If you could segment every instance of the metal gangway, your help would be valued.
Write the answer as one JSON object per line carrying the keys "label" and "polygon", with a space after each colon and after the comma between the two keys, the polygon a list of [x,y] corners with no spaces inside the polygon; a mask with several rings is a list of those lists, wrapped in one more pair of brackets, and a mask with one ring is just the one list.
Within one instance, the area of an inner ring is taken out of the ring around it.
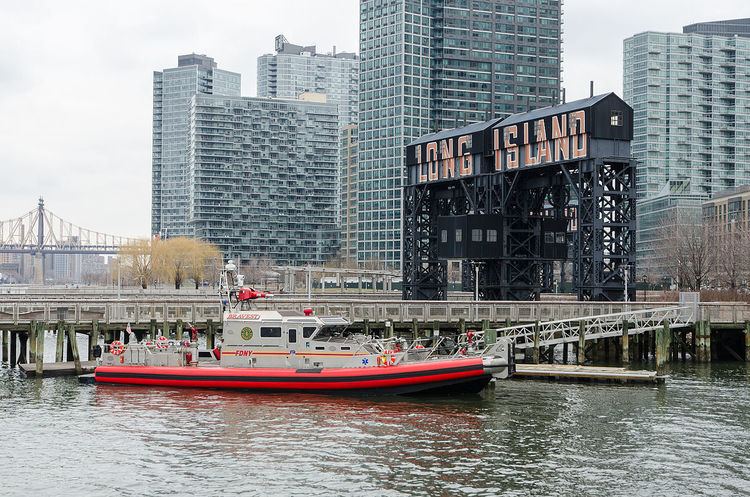
{"label": "metal gangway", "polygon": [[579,343],[582,330],[585,341],[611,337],[619,337],[623,335],[623,325],[627,322],[628,335],[638,335],[645,332],[662,328],[667,324],[672,328],[680,328],[692,325],[696,321],[698,310],[697,305],[686,305],[646,309],[630,310],[623,312],[582,317],[551,321],[529,323],[496,329],[498,338],[505,337],[514,342],[516,350],[572,342]]}

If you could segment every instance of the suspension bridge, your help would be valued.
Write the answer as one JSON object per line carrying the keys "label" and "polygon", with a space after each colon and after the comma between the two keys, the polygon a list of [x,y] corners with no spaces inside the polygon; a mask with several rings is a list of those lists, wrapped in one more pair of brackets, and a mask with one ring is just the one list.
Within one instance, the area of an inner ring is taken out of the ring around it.
{"label": "suspension bridge", "polygon": [[61,218],[45,208],[44,200],[40,197],[37,207],[17,218],[4,221],[0,221],[0,254],[26,254],[35,255],[58,254],[116,254],[121,246],[137,241],[135,239],[108,234],[78,226]]}

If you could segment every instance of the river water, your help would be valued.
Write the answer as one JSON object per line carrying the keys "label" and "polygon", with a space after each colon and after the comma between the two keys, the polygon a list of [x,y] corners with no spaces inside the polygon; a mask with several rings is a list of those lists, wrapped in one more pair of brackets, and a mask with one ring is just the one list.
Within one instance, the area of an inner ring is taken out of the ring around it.
{"label": "river water", "polygon": [[424,495],[687,496],[750,495],[750,367],[744,363],[675,366],[665,387],[549,383],[518,380],[499,382],[493,395],[445,398],[356,398],[306,395],[261,394],[78,384],[75,378],[24,379],[7,369],[0,370],[0,495],[357,495]]}

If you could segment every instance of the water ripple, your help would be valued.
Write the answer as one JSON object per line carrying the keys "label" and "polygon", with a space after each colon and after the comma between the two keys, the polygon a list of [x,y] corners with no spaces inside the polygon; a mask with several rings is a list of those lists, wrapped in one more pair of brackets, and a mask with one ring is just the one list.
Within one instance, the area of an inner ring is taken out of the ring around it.
{"label": "water ripple", "polygon": [[0,465],[0,492],[4,495],[286,495],[322,496],[354,494],[363,496],[506,495],[595,495],[750,495],[750,370],[745,363],[716,366],[674,366],[669,383],[662,387],[571,385],[517,381],[499,383],[493,400],[472,397],[440,399],[400,398],[379,399],[161,389],[99,385],[81,386],[73,379],[26,380],[7,369],[0,370],[0,437],[4,463]]}

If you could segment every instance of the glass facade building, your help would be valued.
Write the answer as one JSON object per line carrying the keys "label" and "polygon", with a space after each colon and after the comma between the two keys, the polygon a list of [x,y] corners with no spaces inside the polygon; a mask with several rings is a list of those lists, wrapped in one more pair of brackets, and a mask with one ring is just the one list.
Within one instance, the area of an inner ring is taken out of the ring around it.
{"label": "glass facade building", "polygon": [[243,260],[266,257],[279,264],[321,264],[336,254],[339,248],[338,115],[337,105],[304,101],[209,95],[198,93],[189,101],[186,194],[188,225],[193,235],[218,245],[225,255]]}
{"label": "glass facade building", "polygon": [[218,69],[213,59],[204,55],[191,54],[178,56],[178,67],[153,72],[152,172],[152,233],[163,237],[188,236],[193,234],[187,223],[187,151],[189,115],[188,111],[191,97],[196,93],[235,96],[240,96],[240,74]]}
{"label": "glass facade building", "polygon": [[357,192],[358,128],[356,124],[351,124],[342,128],[340,136],[340,168],[339,172],[340,184],[341,249],[340,253],[342,260],[352,263],[356,263],[357,225]]}
{"label": "glass facade building", "polygon": [[401,194],[404,174],[403,157],[406,144],[427,133],[558,103],[560,90],[561,30],[561,3],[557,0],[360,0],[360,74],[357,256],[359,263],[376,260],[398,269],[401,261]]}
{"label": "glass facade building", "polygon": [[297,99],[302,92],[324,93],[328,103],[333,103],[339,106],[341,126],[357,122],[358,104],[358,83],[359,59],[356,54],[347,52],[324,54],[317,53],[315,46],[305,46],[290,44],[282,34],[275,38],[276,54],[266,54],[258,57],[257,96],[262,97]]}
{"label": "glass facade building", "polygon": [[665,261],[659,256],[660,246],[664,243],[665,217],[677,209],[688,210],[700,216],[701,203],[719,191],[750,183],[750,37],[697,34],[703,24],[718,25],[721,23],[701,23],[684,29],[690,33],[640,33],[624,41],[624,99],[634,108],[634,137],[631,150],[637,160],[638,224],[638,266],[646,273],[663,274]]}

